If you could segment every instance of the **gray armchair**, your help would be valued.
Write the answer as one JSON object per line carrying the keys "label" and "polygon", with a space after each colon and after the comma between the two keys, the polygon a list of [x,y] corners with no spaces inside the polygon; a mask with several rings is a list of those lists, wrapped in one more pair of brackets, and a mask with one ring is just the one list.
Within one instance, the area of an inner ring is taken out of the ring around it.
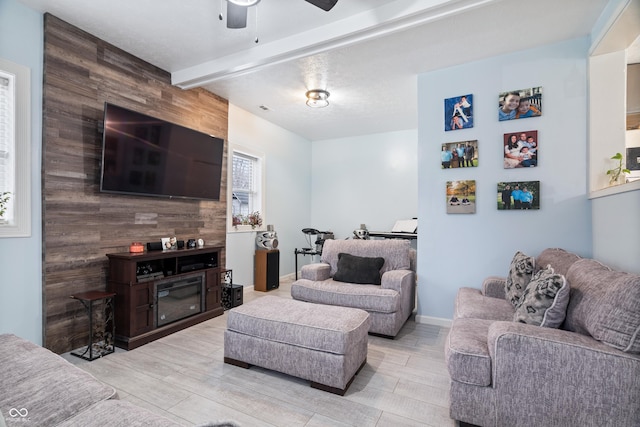
{"label": "gray armchair", "polygon": [[[409,241],[390,239],[388,240],[327,240],[324,244],[320,262],[303,266],[301,270],[301,278],[292,284],[291,294],[294,299],[321,304],[334,305],[364,309],[370,314],[371,321],[369,333],[392,337],[396,336],[415,308],[416,277],[415,272],[415,251],[411,247]],[[380,284],[367,283],[350,283],[333,279],[338,271],[339,255],[344,253],[358,257],[373,258],[380,257],[384,259],[384,263],[380,269]]]}

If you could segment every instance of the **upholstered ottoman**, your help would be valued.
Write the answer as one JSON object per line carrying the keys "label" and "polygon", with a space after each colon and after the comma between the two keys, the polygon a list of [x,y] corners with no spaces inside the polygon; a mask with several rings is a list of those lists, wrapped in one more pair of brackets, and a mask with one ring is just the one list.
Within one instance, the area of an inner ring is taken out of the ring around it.
{"label": "upholstered ottoman", "polygon": [[355,375],[366,362],[368,341],[369,315],[366,311],[352,308],[314,304],[291,299],[272,296],[264,296],[228,311],[227,326],[224,336],[224,362],[247,368],[254,365],[284,373],[311,381],[311,387],[343,395],[351,383]]}

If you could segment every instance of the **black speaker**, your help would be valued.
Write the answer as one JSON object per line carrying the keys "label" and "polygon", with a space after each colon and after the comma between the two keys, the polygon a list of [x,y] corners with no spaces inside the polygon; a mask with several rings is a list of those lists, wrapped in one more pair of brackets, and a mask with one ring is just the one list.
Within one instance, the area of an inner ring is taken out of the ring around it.
{"label": "black speaker", "polygon": [[275,289],[279,287],[279,251],[270,251],[267,255],[267,280],[266,284],[267,290]]}
{"label": "black speaker", "polygon": [[155,251],[162,250],[162,242],[148,242],[147,245],[147,251]]}
{"label": "black speaker", "polygon": [[179,249],[183,249],[185,245],[185,244],[184,240],[178,240],[177,243],[177,248]]}

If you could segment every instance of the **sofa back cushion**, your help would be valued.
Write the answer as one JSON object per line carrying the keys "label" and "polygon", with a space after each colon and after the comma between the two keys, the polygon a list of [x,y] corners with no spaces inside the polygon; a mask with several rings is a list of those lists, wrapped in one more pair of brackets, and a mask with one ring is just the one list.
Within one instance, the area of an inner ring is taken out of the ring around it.
{"label": "sofa back cushion", "polygon": [[575,254],[559,248],[548,248],[541,252],[536,259],[537,270],[544,269],[549,265],[553,268],[555,273],[566,276],[568,271],[572,264],[583,258]]}
{"label": "sofa back cushion", "polygon": [[563,328],[570,331],[590,335],[595,339],[625,352],[640,353],[640,276],[623,272],[615,271],[597,261],[589,259],[582,259],[575,262],[568,270],[567,277],[571,287],[570,299]]}
{"label": "sofa back cushion", "polygon": [[407,240],[391,239],[383,240],[333,240],[331,239],[324,242],[321,258],[322,262],[329,264],[331,269],[330,274],[333,277],[337,270],[338,256],[341,252],[361,257],[381,257],[385,260],[384,264],[380,270],[380,274],[393,270],[410,270],[410,242]]}

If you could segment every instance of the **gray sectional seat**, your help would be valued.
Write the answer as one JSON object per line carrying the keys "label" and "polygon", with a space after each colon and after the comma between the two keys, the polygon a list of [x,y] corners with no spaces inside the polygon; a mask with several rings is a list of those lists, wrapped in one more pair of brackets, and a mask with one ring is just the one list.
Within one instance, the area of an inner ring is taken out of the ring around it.
{"label": "gray sectional seat", "polygon": [[[391,337],[396,336],[415,308],[415,292],[416,280],[414,264],[415,252],[410,246],[410,241],[389,238],[388,240],[325,240],[320,262],[303,266],[301,270],[301,278],[292,284],[291,294],[294,299],[319,304],[342,306],[362,309],[370,314],[371,320],[369,332]],[[380,284],[362,283],[353,283],[335,280],[338,269],[339,255],[342,253],[368,258],[382,257],[385,261],[380,270]]]}
{"label": "gray sectional seat", "polygon": [[356,374],[366,361],[368,340],[369,316],[367,312],[358,309],[314,304],[272,296],[265,296],[232,309],[228,312],[227,325],[224,336],[224,352],[225,362],[247,368],[251,365],[255,365],[305,379],[310,380],[313,387],[343,395]]}
{"label": "gray sectional seat", "polygon": [[553,248],[544,250],[535,260],[536,271],[549,265],[565,278],[570,290],[565,320],[558,329],[514,321],[514,306],[505,297],[505,279],[497,277],[486,278],[481,289],[461,288],[456,297],[453,322],[445,347],[445,356],[451,378],[450,415],[454,419],[480,426],[532,426],[640,426],[640,288],[640,276],[613,270],[595,260],[582,258],[565,250]]}

